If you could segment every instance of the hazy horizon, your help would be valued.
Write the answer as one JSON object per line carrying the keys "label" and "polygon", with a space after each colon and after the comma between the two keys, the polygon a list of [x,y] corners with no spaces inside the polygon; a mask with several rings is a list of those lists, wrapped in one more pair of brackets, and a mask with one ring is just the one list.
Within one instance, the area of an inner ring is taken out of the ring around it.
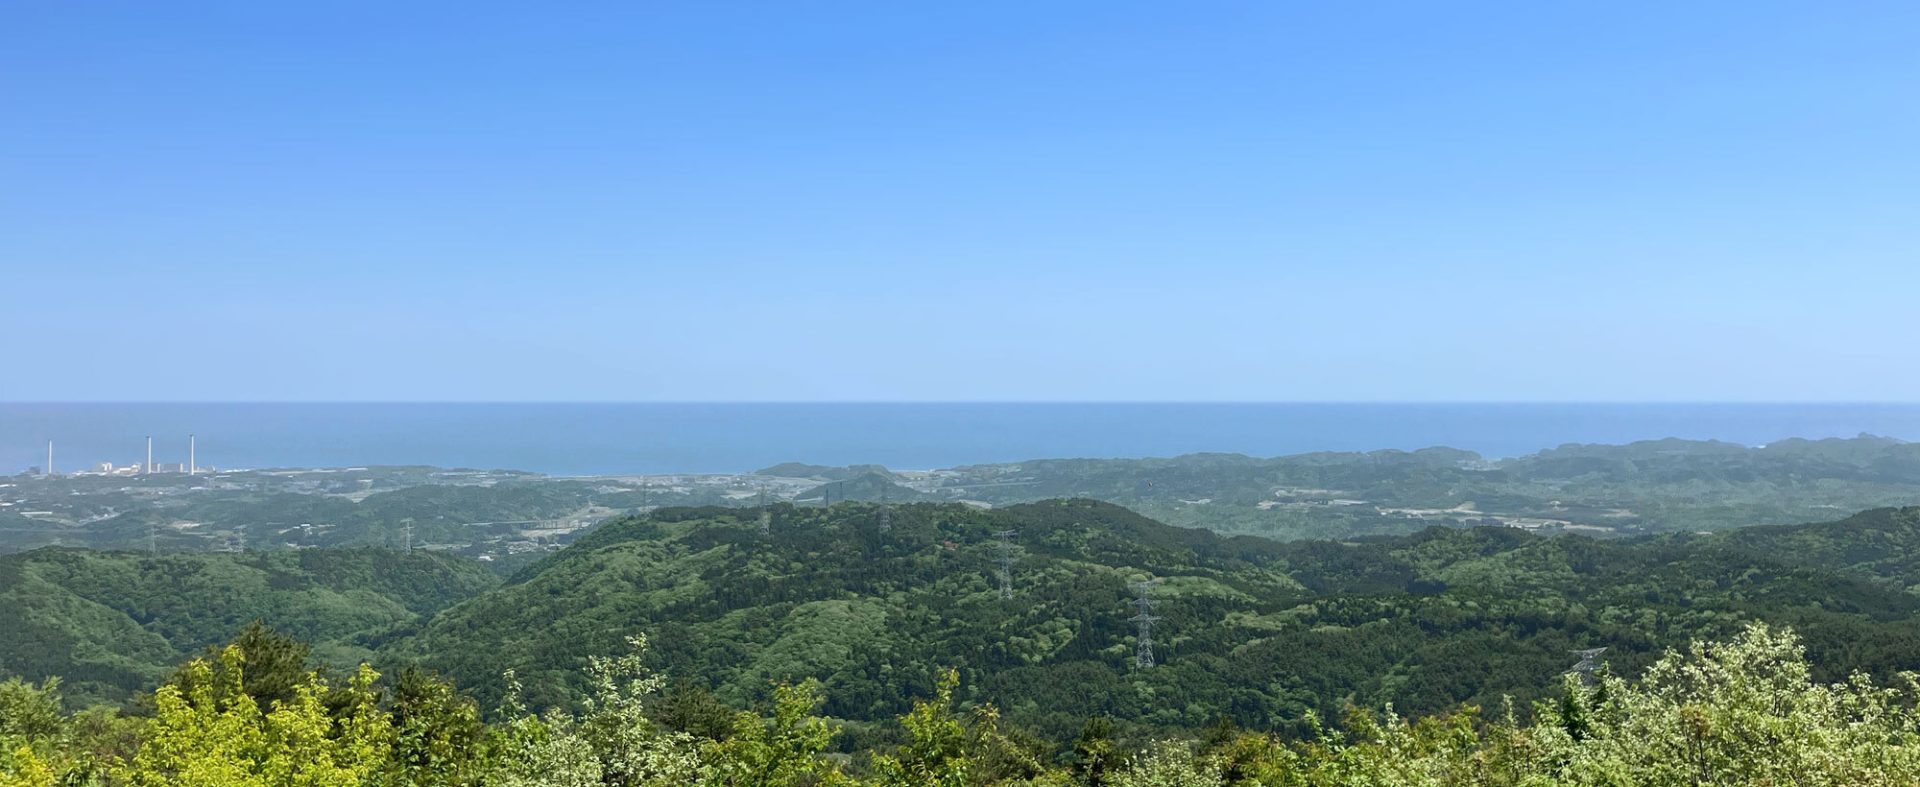
{"label": "hazy horizon", "polygon": [[523,470],[566,475],[645,473],[741,473],[788,461],[830,465],[872,464],[920,469],[1058,458],[1133,458],[1216,452],[1272,456],[1328,451],[1412,450],[1448,446],[1492,457],[1517,457],[1568,443],[1618,444],[1667,438],[1711,439],[1751,446],[1792,438],[1852,437],[1863,434],[1920,441],[1920,405],[1693,404],[1037,403],[474,403],[32,404],[0,403],[0,474],[43,464],[46,440],[57,441],[56,466],[75,471],[106,460],[124,466],[144,459],[144,437],[153,436],[157,463],[186,462],[187,434],[197,435],[199,464],[220,467],[331,467],[410,464]]}

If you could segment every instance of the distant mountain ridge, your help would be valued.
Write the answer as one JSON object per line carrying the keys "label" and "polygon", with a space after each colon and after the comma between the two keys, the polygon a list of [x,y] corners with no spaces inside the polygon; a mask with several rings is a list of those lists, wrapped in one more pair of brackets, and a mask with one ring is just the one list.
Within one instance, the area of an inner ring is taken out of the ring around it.
{"label": "distant mountain ridge", "polygon": [[1817,521],[1868,508],[1920,504],[1920,444],[1865,435],[1851,439],[1783,440],[1756,448],[1715,441],[1659,440],[1617,445],[1567,445],[1514,459],[1489,460],[1471,452],[1437,447],[1418,451],[1325,452],[1266,458],[1216,453],[1142,459],[1046,459],[956,468],[933,475],[925,490],[942,497],[1000,504],[1063,497],[1085,497],[1119,503],[1167,523],[1287,539],[1411,533],[1435,524],[1463,526],[1497,524],[1554,531],[1569,529],[1593,535],[1627,535]]}

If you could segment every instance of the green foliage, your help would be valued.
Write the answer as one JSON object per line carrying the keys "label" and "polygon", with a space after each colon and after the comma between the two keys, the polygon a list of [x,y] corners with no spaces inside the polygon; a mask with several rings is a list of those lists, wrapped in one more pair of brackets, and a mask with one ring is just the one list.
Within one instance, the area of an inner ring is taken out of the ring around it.
{"label": "green foliage", "polygon": [[1662,659],[1634,686],[1616,678],[1608,681],[1605,698],[1593,698],[1589,732],[1572,743],[1554,741],[1569,750],[1565,772],[1575,783],[1606,783],[1610,779],[1649,785],[1708,783],[1854,785],[1911,783],[1920,778],[1920,715],[1914,711],[1920,690],[1912,673],[1900,675],[1896,687],[1879,687],[1863,674],[1833,685],[1816,682],[1794,635],[1755,624],[1733,643],[1694,643],[1685,654]]}
{"label": "green foliage", "polygon": [[445,681],[411,667],[401,672],[391,689],[390,710],[394,734],[388,774],[396,783],[420,787],[454,787],[476,783],[484,772],[491,737],[480,716],[477,704]]}
{"label": "green foliage", "polygon": [[1920,495],[1920,444],[1866,436],[1845,440],[1785,440],[1755,448],[1710,441],[1662,440],[1620,445],[1570,445],[1512,459],[1488,460],[1470,452],[1444,448],[1360,453],[1325,452],[1266,458],[1214,453],[1147,459],[1048,459],[958,468],[940,481],[946,495],[1000,505],[1054,498],[1083,497],[1121,504],[1169,524],[1290,539],[1409,534],[1433,525],[1465,526],[1508,523],[1571,532],[1633,534],[1710,530],[1825,519],[1835,511],[1912,504]]}
{"label": "green foliage", "polygon": [[239,787],[295,785],[321,787],[362,785],[384,769],[391,749],[391,730],[387,717],[377,709],[372,686],[377,674],[363,666],[345,690],[344,712],[330,716],[322,700],[329,688],[317,673],[293,687],[291,697],[263,710],[243,684],[244,653],[234,646],[222,653],[217,670],[201,659],[189,664],[179,685],[163,686],[154,696],[155,716],[148,724],[138,753],[117,775],[134,787]]}
{"label": "green foliage", "polygon": [[957,671],[948,670],[939,675],[934,698],[917,702],[912,711],[899,719],[908,739],[894,751],[874,755],[872,766],[879,787],[958,787],[1028,781],[1043,775],[1039,762],[1001,731],[997,709],[982,705],[963,715],[956,706],[955,693],[960,683]]}
{"label": "green foliage", "polygon": [[[1399,538],[1285,543],[1169,527],[1108,504],[1072,499],[983,511],[959,505],[899,504],[882,532],[874,505],[774,506],[764,536],[755,509],[671,509],[612,523],[488,594],[317,649],[258,623],[165,679],[140,718],[62,714],[59,683],[0,682],[0,784],[559,784],[1205,785],[1906,784],[1916,782],[1916,637],[1920,509],[1874,510],[1831,524],[1608,540],[1534,535],[1506,528],[1434,529]],[[134,654],[154,660],[203,648],[215,621],[255,607],[250,592],[323,588],[344,598],[430,580],[444,559],[366,552],[151,558],[51,550],[0,559],[0,591],[27,607],[45,589],[55,606],[0,612],[39,626],[0,647],[54,676],[67,653],[80,673]],[[312,668],[350,645],[393,662],[419,661],[503,704],[491,727],[453,682],[406,669],[384,685],[366,668],[339,682]],[[1128,581],[1155,576],[1161,665],[1133,668]],[[1609,667],[1591,689],[1564,680],[1569,648],[1607,646]],[[998,595],[995,531],[1018,530],[1014,599]],[[86,610],[113,610],[121,623],[96,629]],[[653,634],[654,650],[623,635],[637,628]],[[726,706],[765,708],[764,714],[722,713]],[[159,598],[184,587],[205,597]]]}
{"label": "green foliage", "polygon": [[1223,783],[1219,765],[1215,762],[1197,757],[1190,742],[1175,740],[1163,740],[1128,762],[1127,767],[1111,780],[1113,787],[1218,787]]}
{"label": "green foliage", "polygon": [[[1202,739],[1164,738],[1125,751],[1111,746],[1106,724],[1091,721],[1065,765],[1015,739],[990,705],[962,706],[958,673],[943,672],[933,693],[898,720],[901,743],[842,764],[828,755],[834,725],[815,715],[823,699],[814,685],[777,686],[768,715],[742,714],[729,737],[700,744],[654,723],[642,708],[660,677],[640,667],[641,640],[625,655],[597,660],[588,670],[596,692],[584,711],[533,716],[512,703],[457,770],[447,770],[450,738],[480,731],[469,704],[436,681],[417,675],[385,700],[367,667],[337,690],[315,673],[296,684],[289,698],[263,709],[244,685],[243,652],[228,647],[216,664],[197,659],[182,671],[183,680],[158,690],[131,757],[106,769],[67,731],[83,725],[75,719],[49,715],[53,687],[7,684],[1,719],[13,746],[0,754],[0,785],[7,787],[96,784],[202,787],[295,787],[456,784],[500,787],[707,784],[735,787],[997,787],[1018,785],[1144,787],[1689,787],[1700,785],[1908,785],[1920,782],[1920,679],[1908,672],[1889,685],[1860,675],[1841,682],[1820,682],[1793,634],[1756,623],[1726,641],[1700,642],[1662,656],[1639,681],[1606,675],[1592,688],[1569,679],[1560,702],[1544,702],[1530,721],[1517,720],[1510,707],[1499,719],[1483,720],[1471,706],[1421,718],[1354,710],[1339,730],[1309,720],[1304,735],[1220,729]],[[40,743],[22,743],[17,731],[32,729]]]}
{"label": "green foliage", "polygon": [[[196,665],[213,664],[216,672],[227,669],[230,663],[221,655],[230,648],[245,654],[245,659],[236,662],[241,673],[231,680],[232,685],[241,686],[259,708],[294,700],[300,686],[309,681],[311,647],[306,643],[286,634],[271,629],[258,620],[248,624],[225,646],[209,648],[200,660],[184,666],[164,682],[185,691],[190,690],[186,683],[196,675]],[[227,676],[217,676],[216,685],[228,685]]]}
{"label": "green foliage", "polygon": [[38,686],[13,678],[0,683],[0,787],[49,787],[53,784],[68,726],[59,698],[57,679],[49,679]]}
{"label": "green foliage", "polygon": [[65,723],[59,698],[59,679],[50,677],[37,686],[23,681],[16,677],[0,682],[0,741],[6,741],[30,743],[54,738],[64,731]]}
{"label": "green foliage", "polygon": [[540,717],[529,715],[520,707],[517,684],[509,673],[509,714],[500,759],[491,780],[508,785],[553,785],[600,784],[639,787],[679,785],[692,781],[702,769],[698,748],[692,736],[663,728],[648,717],[645,704],[665,681],[645,668],[640,657],[647,647],[643,636],[629,638],[630,652],[614,657],[593,656],[587,672],[593,690],[578,715],[555,711]]}
{"label": "green foliage", "polygon": [[796,787],[840,784],[847,781],[836,766],[821,757],[837,733],[828,721],[813,715],[824,700],[816,683],[796,685],[782,685],[776,688],[770,717],[764,718],[752,713],[739,713],[731,738],[707,744],[703,759],[703,783],[733,787]]}
{"label": "green foliage", "polygon": [[[655,634],[654,663],[735,708],[764,703],[767,685],[819,680],[826,696],[822,714],[851,721],[848,742],[876,744],[869,725],[906,713],[936,673],[951,666],[965,678],[962,702],[993,704],[1013,725],[1058,741],[1072,738],[1089,716],[1110,716],[1118,738],[1141,740],[1228,720],[1241,726],[1303,732],[1306,712],[1340,719],[1348,703],[1431,716],[1466,702],[1492,708],[1512,694],[1523,708],[1554,695],[1573,648],[1605,646],[1614,669],[1636,675],[1667,649],[1700,637],[1729,637],[1752,619],[1789,624],[1804,634],[1823,680],[1861,669],[1882,679],[1920,661],[1920,596],[1906,590],[1920,580],[1906,563],[1854,553],[1835,544],[1870,531],[1877,547],[1920,554],[1920,509],[1870,512],[1840,523],[1717,534],[1601,540],[1576,536],[1544,537],[1508,528],[1432,529],[1409,536],[1348,542],[1275,542],[1165,526],[1115,506],[1089,501],[1053,501],[985,511],[956,505],[894,505],[889,532],[879,531],[876,505],[773,506],[771,534],[762,536],[754,509],[670,509],[610,523],[496,590],[446,610],[382,651],[391,658],[426,664],[497,702],[491,676],[512,668],[525,682],[529,704],[572,708],[590,688],[575,666],[619,647],[618,634],[636,625]],[[1161,666],[1135,670],[1129,580],[1157,577]],[[696,723],[694,696],[656,700],[656,717],[673,729],[719,738],[710,704]],[[998,598],[995,531],[1018,530],[1014,599]]]}
{"label": "green foliage", "polygon": [[[256,620],[307,642],[319,642],[324,659],[344,668],[370,655],[352,642],[408,624],[445,606],[496,585],[491,575],[471,562],[443,556],[365,549],[233,554],[165,554],[98,553],[71,549],[46,549],[0,557],[0,639],[0,673],[37,678],[64,676],[70,698],[80,704],[127,699],[136,690],[149,688],[189,656],[225,642],[236,630]],[[256,675],[249,684],[283,699],[285,688]],[[247,642],[259,665],[279,658],[263,649],[265,642]]]}

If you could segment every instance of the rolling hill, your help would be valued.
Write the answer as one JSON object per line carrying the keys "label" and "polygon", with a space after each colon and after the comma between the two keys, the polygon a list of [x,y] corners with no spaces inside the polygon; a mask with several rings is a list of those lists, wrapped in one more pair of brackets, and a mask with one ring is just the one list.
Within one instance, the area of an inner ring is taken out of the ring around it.
{"label": "rolling hill", "polygon": [[[1509,528],[1435,528],[1407,537],[1285,543],[1169,527],[1105,502],[1059,500],[987,510],[953,505],[893,505],[884,531],[878,505],[774,506],[766,535],[754,509],[673,509],[610,523],[494,590],[453,606],[380,645],[386,658],[426,664],[485,694],[511,667],[534,704],[566,704],[581,687],[572,682],[587,657],[620,651],[621,638],[642,631],[652,638],[656,665],[739,706],[763,698],[770,682],[818,677],[826,686],[828,714],[857,722],[888,719],[925,691],[937,669],[958,667],[971,700],[994,701],[1012,720],[1058,737],[1096,714],[1154,728],[1195,728],[1223,719],[1268,729],[1298,725],[1308,711],[1335,718],[1350,704],[1431,713],[1465,702],[1496,706],[1506,694],[1526,701],[1556,689],[1573,648],[1605,646],[1611,668],[1631,673],[1694,637],[1729,635],[1752,618],[1791,625],[1803,633],[1826,678],[1861,670],[1882,674],[1920,666],[1920,597],[1910,592],[1912,566],[1844,546],[1870,528],[1886,550],[1920,546],[1920,509],[1875,511],[1838,523],[1719,534],[1599,540],[1576,536],[1544,537]],[[1154,578],[1157,667],[1135,667],[1133,581]],[[996,531],[1016,530],[1011,599],[1000,598]]]}
{"label": "rolling hill", "polygon": [[0,675],[65,678],[69,697],[77,702],[118,701],[147,688],[193,653],[228,639],[254,619],[314,644],[321,660],[346,665],[373,654],[353,644],[352,638],[409,622],[494,586],[498,581],[477,562],[446,556],[372,549],[310,550],[251,553],[148,554],[47,548],[0,557],[0,671]]}

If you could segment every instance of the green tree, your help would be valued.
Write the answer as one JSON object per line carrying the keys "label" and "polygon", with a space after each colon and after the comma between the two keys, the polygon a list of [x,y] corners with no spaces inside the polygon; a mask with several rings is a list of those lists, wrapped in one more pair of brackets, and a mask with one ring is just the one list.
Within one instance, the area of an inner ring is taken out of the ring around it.
{"label": "green tree", "polygon": [[592,657],[587,671],[592,691],[579,715],[555,711],[536,717],[520,706],[518,684],[509,673],[509,715],[492,781],[507,785],[569,785],[602,784],[623,787],[649,787],[692,783],[700,771],[699,749],[691,736],[655,724],[646,714],[647,703],[665,681],[645,668],[642,658],[648,644],[644,636],[629,637],[630,652],[616,657]]}
{"label": "green tree", "polygon": [[199,659],[189,663],[174,683],[160,687],[154,698],[155,716],[147,722],[139,751],[118,774],[126,783],[141,787],[343,787],[364,785],[382,769],[391,749],[391,732],[386,716],[376,708],[377,696],[372,687],[378,675],[364,665],[344,690],[345,715],[337,719],[328,713],[322,697],[329,691],[325,680],[315,673],[290,687],[289,697],[264,712],[243,683],[245,654],[239,647],[228,647],[221,655],[218,669]]}
{"label": "green tree", "polygon": [[389,772],[395,782],[413,787],[452,787],[477,783],[487,765],[489,735],[474,701],[458,692],[451,683],[416,669],[409,668],[400,672],[392,689],[391,713],[393,730],[393,748]]}
{"label": "green tree", "polygon": [[741,787],[791,787],[840,784],[846,780],[837,767],[820,757],[837,734],[831,723],[812,714],[825,702],[817,683],[810,682],[797,685],[782,684],[775,688],[771,717],[764,718],[752,713],[739,713],[732,735],[726,740],[709,744],[706,748],[705,783]]}
{"label": "green tree", "polygon": [[1577,784],[1691,785],[1696,784],[1889,785],[1920,783],[1920,717],[1915,710],[1920,688],[1913,673],[1902,674],[1896,688],[1882,688],[1860,674],[1844,683],[1826,685],[1813,681],[1803,650],[1794,634],[1755,623],[1730,643],[1697,642],[1686,652],[1669,654],[1652,667],[1637,685],[1615,678],[1605,679],[1605,697],[1590,710],[1590,730],[1583,741],[1565,735],[1566,775]]}
{"label": "green tree", "polygon": [[1219,767],[1216,763],[1196,757],[1192,744],[1176,740],[1163,740],[1155,743],[1146,751],[1129,761],[1126,768],[1115,775],[1111,783],[1117,787],[1220,787],[1223,783]]}

